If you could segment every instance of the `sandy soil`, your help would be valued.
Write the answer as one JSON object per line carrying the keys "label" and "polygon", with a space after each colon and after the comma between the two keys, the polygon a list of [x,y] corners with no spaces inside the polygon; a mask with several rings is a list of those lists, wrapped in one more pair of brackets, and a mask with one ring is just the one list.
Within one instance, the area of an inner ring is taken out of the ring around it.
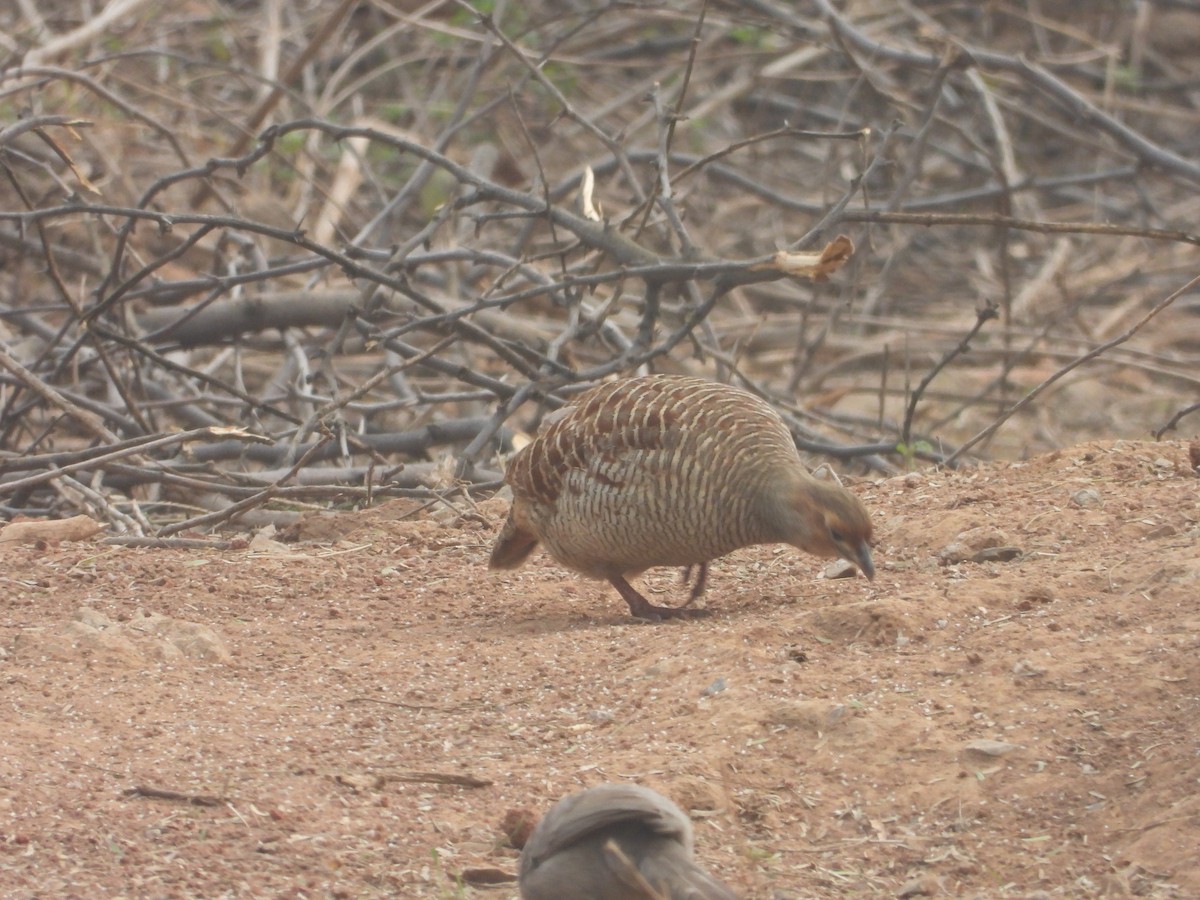
{"label": "sandy soil", "polygon": [[[0,562],[0,678],[5,730],[0,759],[0,888],[3,897],[516,897],[515,884],[475,885],[516,871],[502,823],[514,811],[539,812],[564,793],[605,781],[636,780],[670,795],[694,816],[702,861],[749,898],[869,896],[1200,896],[1200,486],[1184,444],[1090,444],[1031,461],[956,474],[920,474],[855,487],[877,517],[879,578],[825,580],[822,564],[785,548],[754,548],[712,566],[706,620],[635,624],[612,589],[568,575],[541,554],[519,572],[490,575],[485,557],[507,504],[493,499],[460,516],[404,518],[404,504],[309,520],[294,543],[257,542],[221,552],[123,549],[90,542],[6,547]],[[659,571],[644,580],[656,602],[682,602],[678,573]]]}

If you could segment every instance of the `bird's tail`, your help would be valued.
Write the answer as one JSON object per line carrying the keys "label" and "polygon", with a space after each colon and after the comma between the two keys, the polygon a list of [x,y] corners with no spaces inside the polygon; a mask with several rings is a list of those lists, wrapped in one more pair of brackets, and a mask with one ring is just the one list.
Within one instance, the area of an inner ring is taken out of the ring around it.
{"label": "bird's tail", "polygon": [[489,569],[514,569],[521,565],[536,547],[538,540],[534,534],[520,527],[511,512],[495,543],[489,561]]}

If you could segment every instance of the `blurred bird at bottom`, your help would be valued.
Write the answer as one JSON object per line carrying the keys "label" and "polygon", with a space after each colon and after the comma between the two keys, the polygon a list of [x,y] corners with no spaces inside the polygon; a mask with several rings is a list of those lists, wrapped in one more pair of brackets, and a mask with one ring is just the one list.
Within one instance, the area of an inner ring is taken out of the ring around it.
{"label": "blurred bird at bottom", "polygon": [[605,784],[562,798],[546,813],[522,850],[518,883],[522,900],[736,900],[736,894],[697,865],[693,857],[693,832],[691,822],[675,803],[651,790],[637,785]]}

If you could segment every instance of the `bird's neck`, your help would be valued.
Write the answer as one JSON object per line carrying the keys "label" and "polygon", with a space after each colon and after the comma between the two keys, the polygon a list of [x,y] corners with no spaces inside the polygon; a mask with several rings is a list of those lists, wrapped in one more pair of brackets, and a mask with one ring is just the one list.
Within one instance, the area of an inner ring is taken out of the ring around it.
{"label": "bird's neck", "polygon": [[821,521],[819,503],[814,490],[814,480],[798,461],[793,465],[775,470],[765,482],[759,495],[760,511],[757,517],[761,523],[764,531],[763,542],[786,543],[802,548],[811,542],[811,537]]}

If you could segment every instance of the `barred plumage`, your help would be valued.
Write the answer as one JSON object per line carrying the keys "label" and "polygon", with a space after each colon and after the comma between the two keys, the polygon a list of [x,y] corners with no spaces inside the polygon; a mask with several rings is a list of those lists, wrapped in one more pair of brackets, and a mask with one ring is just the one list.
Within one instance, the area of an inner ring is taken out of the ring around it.
{"label": "barred plumage", "polygon": [[492,568],[518,567],[540,541],[560,563],[585,575],[609,580],[627,601],[634,616],[653,618],[694,613],[692,609],[655,607],[628,584],[626,576],[654,566],[700,566],[693,599],[703,591],[707,562],[746,545],[783,542],[822,556],[845,556],[872,578],[870,517],[855,496],[838,485],[811,477],[802,464],[788,427],[767,403],[742,389],[693,377],[657,375],[606,383],[584,394],[511,462],[506,477],[515,495],[509,517],[492,551]]}

